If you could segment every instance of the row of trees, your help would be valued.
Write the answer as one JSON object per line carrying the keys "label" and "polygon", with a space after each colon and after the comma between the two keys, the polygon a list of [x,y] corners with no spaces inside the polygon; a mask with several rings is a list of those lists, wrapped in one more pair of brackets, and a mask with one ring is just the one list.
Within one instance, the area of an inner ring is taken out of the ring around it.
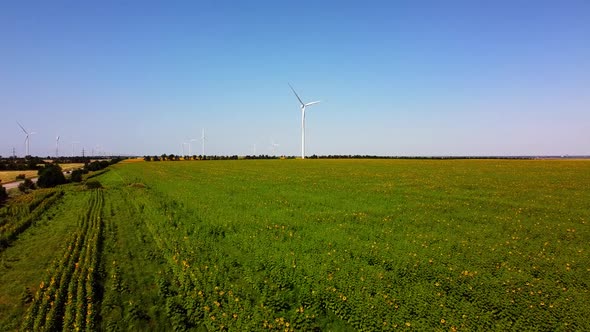
{"label": "row of trees", "polygon": [[[5,158],[0,156],[0,171],[5,170],[39,170],[47,164],[46,160],[51,160],[53,164],[76,163],[80,163],[87,164],[92,163],[91,160],[96,160],[96,157],[65,157],[53,158],[48,156],[47,158],[43,159],[39,157],[27,156],[23,158],[11,157]],[[99,159],[103,157],[98,157],[99,161],[109,162],[109,160],[122,160],[118,157],[114,157],[107,159]]]}
{"label": "row of trees", "polygon": [[[525,156],[443,156],[390,156],[368,155],[314,155],[309,156],[305,158],[310,159],[532,159],[535,157]],[[226,156],[203,156],[201,155],[185,156],[171,154],[169,155],[163,154],[159,156],[145,156],[142,158],[146,161],[168,161],[191,160],[227,160],[250,159],[295,159],[299,156],[283,156],[257,155],[252,155],[240,156],[236,155]]]}
{"label": "row of trees", "polygon": [[282,157],[266,155],[255,155],[237,156],[239,155],[221,156],[216,155],[208,156],[198,155],[188,156],[184,156],[171,154],[169,155],[163,154],[159,156],[145,156],[142,158],[146,161],[169,161],[192,160],[227,160],[250,159],[278,159],[282,158],[289,159],[296,158],[294,157],[288,157],[282,156]]}
{"label": "row of trees", "polygon": [[[67,183],[68,181],[63,173],[63,171],[59,164],[53,163],[51,164],[47,164],[38,170],[38,179],[36,185],[31,179],[26,179],[21,183],[19,184],[18,189],[22,192],[27,192],[36,189],[37,187],[42,188],[48,188]],[[97,171],[105,168],[120,161],[120,158],[114,158],[109,161],[107,160],[94,161],[86,164],[82,169],[78,169],[71,172],[70,181],[73,182],[81,182],[83,174],[86,174],[91,171]],[[0,201],[6,200],[8,196],[4,187],[0,187]]]}
{"label": "row of trees", "polygon": [[238,155],[230,156],[214,156],[194,155],[190,156],[188,155],[184,156],[171,154],[167,155],[163,154],[159,156],[144,156],[144,161],[169,161],[192,160],[227,160],[238,159]]}
{"label": "row of trees", "polygon": [[24,158],[13,158],[15,157],[8,158],[4,158],[0,157],[0,170],[37,170],[43,167],[44,160],[38,157],[28,156]]}

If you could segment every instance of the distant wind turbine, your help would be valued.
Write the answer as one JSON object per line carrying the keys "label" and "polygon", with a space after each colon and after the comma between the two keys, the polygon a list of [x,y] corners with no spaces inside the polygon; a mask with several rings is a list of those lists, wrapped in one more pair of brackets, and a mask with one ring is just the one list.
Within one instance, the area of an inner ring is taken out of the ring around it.
{"label": "distant wind turbine", "polygon": [[36,133],[34,132],[29,133],[26,129],[25,131],[24,127],[17,121],[17,123],[22,130],[25,134],[26,135],[25,140],[25,144],[26,152],[25,156],[31,155],[30,154],[30,135],[32,135]]}
{"label": "distant wind turbine", "polygon": [[305,160],[305,111],[306,107],[319,103],[321,101],[317,101],[306,103],[304,103],[295,91],[293,87],[289,84],[290,87],[300,103],[300,107],[302,112],[302,141],[302,145],[301,150],[302,148],[301,158]]}
{"label": "distant wind turbine", "polygon": [[273,155],[277,154],[276,153],[276,148],[280,145],[276,143],[275,142],[272,138],[271,141],[271,150]]}
{"label": "distant wind turbine", "polygon": [[201,136],[202,144],[202,156],[205,156],[205,142],[206,140],[205,131],[203,127],[202,132],[202,138]]}
{"label": "distant wind turbine", "polygon": [[59,134],[56,138],[56,148],[55,152],[56,150],[55,155],[57,159],[59,156],[59,141],[60,137]]}

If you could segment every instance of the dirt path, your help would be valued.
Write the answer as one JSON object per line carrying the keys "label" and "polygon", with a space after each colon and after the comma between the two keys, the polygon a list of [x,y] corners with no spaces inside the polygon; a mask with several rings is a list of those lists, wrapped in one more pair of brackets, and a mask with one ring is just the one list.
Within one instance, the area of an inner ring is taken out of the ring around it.
{"label": "dirt path", "polygon": [[[6,188],[8,190],[15,188],[17,188],[20,183],[24,182],[24,180],[19,180],[21,181],[18,181],[7,183],[2,184],[2,186]],[[31,181],[34,183],[36,183],[38,179],[36,176],[35,178],[31,178]]]}

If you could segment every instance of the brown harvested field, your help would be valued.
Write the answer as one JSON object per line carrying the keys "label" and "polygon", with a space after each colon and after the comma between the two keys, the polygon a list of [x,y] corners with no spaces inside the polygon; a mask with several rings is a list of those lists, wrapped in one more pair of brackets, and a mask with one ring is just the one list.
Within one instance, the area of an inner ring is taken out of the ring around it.
{"label": "brown harvested field", "polygon": [[24,171],[0,171],[0,179],[3,184],[16,181],[16,177],[20,174],[25,174],[26,179],[27,178],[32,178],[37,176],[37,171],[35,170],[28,170]]}
{"label": "brown harvested field", "polygon": [[[26,170],[24,171],[20,170],[15,171],[0,171],[0,179],[3,184],[16,181],[16,176],[20,174],[25,174],[25,178],[32,178],[37,177],[38,171],[36,170]],[[69,171],[74,169],[83,167],[85,165],[82,163],[70,163],[66,164],[60,164],[63,171]]]}

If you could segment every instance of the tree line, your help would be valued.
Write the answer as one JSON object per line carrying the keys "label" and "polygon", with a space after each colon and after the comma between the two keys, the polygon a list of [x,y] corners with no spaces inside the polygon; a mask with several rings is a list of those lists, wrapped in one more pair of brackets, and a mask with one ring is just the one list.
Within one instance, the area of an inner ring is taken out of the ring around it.
{"label": "tree line", "polygon": [[7,170],[5,171],[14,170],[39,170],[47,164],[46,160],[50,160],[54,163],[58,164],[71,163],[77,163],[88,164],[92,162],[92,160],[109,160],[120,159],[120,157],[82,157],[64,157],[54,158],[50,157],[44,158],[29,155],[23,158],[13,157],[4,157],[0,156],[0,171]]}
{"label": "tree line", "polygon": [[[69,179],[66,178],[61,167],[56,163],[47,163],[38,167],[38,178],[36,184],[30,179],[26,179],[18,185],[19,191],[25,193],[38,188],[49,188],[70,182],[82,182],[84,173],[86,174],[104,169],[110,165],[120,162],[122,158],[114,158],[110,160],[100,160],[88,162],[80,169],[73,170],[70,175]],[[5,188],[0,184],[0,207],[8,198],[8,194]]]}
{"label": "tree line", "polygon": [[[422,159],[444,160],[451,159],[534,159],[534,156],[392,156],[370,155],[318,155],[314,154],[305,158],[310,159]],[[159,156],[156,155],[152,156],[147,155],[142,158],[146,161],[169,161],[192,160],[227,160],[250,159],[293,159],[300,158],[297,156],[281,156],[259,155],[248,155],[244,156],[232,155],[227,156],[221,155],[206,156],[200,155],[185,156],[170,154],[163,154]]]}

